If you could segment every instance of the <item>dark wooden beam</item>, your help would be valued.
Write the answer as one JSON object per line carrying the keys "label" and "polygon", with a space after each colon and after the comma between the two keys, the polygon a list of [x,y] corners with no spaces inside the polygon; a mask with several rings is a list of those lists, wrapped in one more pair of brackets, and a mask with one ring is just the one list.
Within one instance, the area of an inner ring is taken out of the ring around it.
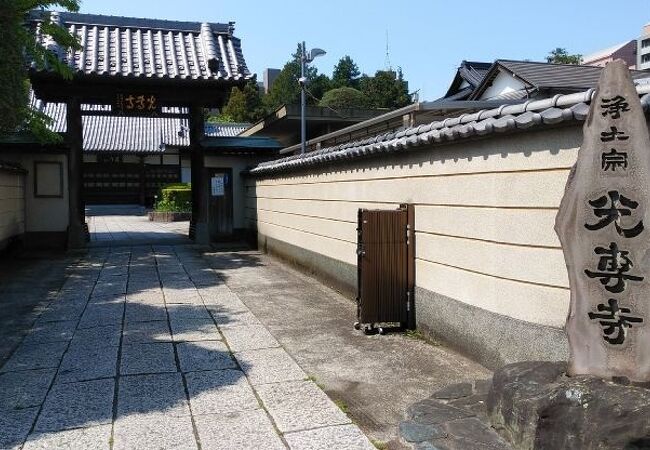
{"label": "dark wooden beam", "polygon": [[67,138],[70,149],[67,157],[68,179],[69,211],[68,244],[68,248],[83,248],[86,244],[85,219],[85,211],[84,202],[81,193],[83,186],[83,135],[81,107],[81,100],[77,97],[72,97],[67,102]]}
{"label": "dark wooden beam", "polygon": [[190,133],[191,169],[192,191],[192,224],[194,241],[199,244],[209,244],[208,214],[207,195],[208,184],[207,179],[207,172],[205,169],[205,160],[204,151],[200,143],[204,134],[204,125],[203,108],[197,104],[190,107],[190,117],[189,121]]}

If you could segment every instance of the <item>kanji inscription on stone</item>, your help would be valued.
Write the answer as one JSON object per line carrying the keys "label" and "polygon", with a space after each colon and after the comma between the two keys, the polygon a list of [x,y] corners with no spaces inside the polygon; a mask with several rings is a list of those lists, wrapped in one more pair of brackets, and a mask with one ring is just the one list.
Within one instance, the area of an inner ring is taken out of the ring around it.
{"label": "kanji inscription on stone", "polygon": [[577,161],[571,171],[556,219],[555,228],[562,245],[570,281],[570,305],[566,328],[570,348],[569,375],[595,375],[605,378],[624,377],[637,382],[650,381],[650,288],[650,232],[647,228],[650,223],[650,141],[645,115],[628,69],[623,61],[618,60],[608,64],[603,70],[583,131],[583,143],[578,153]]}

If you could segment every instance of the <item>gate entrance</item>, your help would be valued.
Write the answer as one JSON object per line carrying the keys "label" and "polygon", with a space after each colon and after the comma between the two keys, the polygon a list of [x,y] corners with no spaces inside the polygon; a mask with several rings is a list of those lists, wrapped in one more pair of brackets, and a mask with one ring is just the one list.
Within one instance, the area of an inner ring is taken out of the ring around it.
{"label": "gate entrance", "polygon": [[233,191],[232,168],[211,168],[207,169],[209,181],[208,206],[208,214],[209,234],[211,241],[217,241],[232,238],[233,228]]}
{"label": "gate entrance", "polygon": [[415,258],[414,207],[410,205],[402,205],[397,210],[376,210],[360,209],[358,213],[358,264],[358,288],[357,305],[358,321],[354,327],[360,329],[362,325],[366,333],[377,331],[383,334],[386,328],[379,324],[399,324],[399,328],[415,328],[415,310],[413,301]]}

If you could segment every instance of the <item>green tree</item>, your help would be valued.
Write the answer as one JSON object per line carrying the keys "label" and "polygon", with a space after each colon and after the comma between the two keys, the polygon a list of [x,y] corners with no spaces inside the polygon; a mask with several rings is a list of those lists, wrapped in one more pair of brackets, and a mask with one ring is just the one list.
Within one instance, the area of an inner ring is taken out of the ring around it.
{"label": "green tree", "polygon": [[374,77],[363,75],[359,81],[360,89],[368,98],[370,106],[376,108],[385,108],[396,109],[407,105],[411,103],[411,98],[408,92],[408,82],[404,80],[402,70],[398,68],[397,72],[390,70],[380,70],[376,72]]}
{"label": "green tree", "polygon": [[332,88],[348,87],[357,89],[359,86],[359,77],[361,74],[356,64],[349,55],[347,55],[340,59],[336,66],[334,68],[332,78]]}
{"label": "green tree", "polygon": [[349,87],[341,87],[327,91],[318,105],[321,106],[337,109],[342,108],[367,108],[369,105],[369,101],[367,96],[359,90]]}
{"label": "green tree", "polygon": [[[35,9],[43,11],[47,8],[60,7],[70,11],[79,11],[79,0],[0,0],[0,70],[0,137],[15,133],[22,127],[29,129],[41,142],[60,141],[60,136],[49,131],[47,127],[52,120],[40,112],[31,108],[29,104],[29,88],[28,61],[40,69],[48,67],[67,79],[72,77],[72,70],[60,60],[57,55],[44,47],[37,39],[35,34],[26,26],[28,15]],[[81,49],[79,43],[66,29],[52,22],[47,14],[44,14],[44,20],[41,26],[42,34],[51,36],[63,49]]]}
{"label": "green tree", "polygon": [[582,62],[582,54],[569,54],[565,48],[558,48],[551,50],[546,58],[548,63],[580,65]]}
{"label": "green tree", "polygon": [[[293,54],[291,60],[287,62],[275,80],[269,92],[264,98],[264,102],[270,109],[274,109],[284,104],[299,104],[301,91],[298,81],[301,75],[300,50],[300,43],[295,54]],[[317,70],[314,66],[308,65],[306,74],[308,90],[312,95],[307,95],[307,104],[316,104],[320,98],[330,87],[330,78],[323,74],[319,75]]]}
{"label": "green tree", "polygon": [[241,89],[235,86],[232,90],[229,99],[222,112],[222,116],[226,117],[235,122],[255,122],[264,116],[266,111],[263,106],[262,101],[257,84],[256,80],[251,80]]}

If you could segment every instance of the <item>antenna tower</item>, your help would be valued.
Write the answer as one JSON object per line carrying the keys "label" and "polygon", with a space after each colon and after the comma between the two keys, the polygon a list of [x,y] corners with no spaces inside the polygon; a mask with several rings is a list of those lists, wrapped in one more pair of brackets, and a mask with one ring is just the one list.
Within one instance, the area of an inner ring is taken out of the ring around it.
{"label": "antenna tower", "polygon": [[390,59],[390,55],[389,40],[388,30],[386,30],[386,43],[385,64],[385,69],[389,71],[392,71],[392,67]]}

